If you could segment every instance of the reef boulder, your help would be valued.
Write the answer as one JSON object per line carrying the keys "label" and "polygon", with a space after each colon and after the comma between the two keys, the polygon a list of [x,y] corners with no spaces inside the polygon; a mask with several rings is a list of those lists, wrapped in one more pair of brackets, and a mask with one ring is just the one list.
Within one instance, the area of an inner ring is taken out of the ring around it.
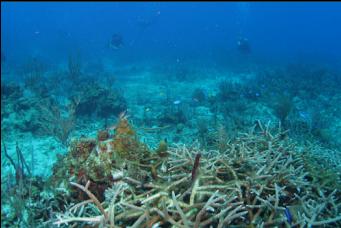
{"label": "reef boulder", "polygon": [[126,110],[127,107],[126,102],[122,95],[117,91],[110,90],[101,86],[97,84],[86,84],[81,88],[76,96],[75,96],[78,100],[78,104],[76,110],[76,116],[88,116],[95,115],[98,117],[102,117],[106,118],[112,115],[117,115]]}

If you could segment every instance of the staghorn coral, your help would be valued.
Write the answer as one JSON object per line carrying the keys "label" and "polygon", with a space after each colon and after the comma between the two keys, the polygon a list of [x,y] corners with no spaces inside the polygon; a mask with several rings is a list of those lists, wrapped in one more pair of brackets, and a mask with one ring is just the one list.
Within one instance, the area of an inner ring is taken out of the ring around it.
{"label": "staghorn coral", "polygon": [[[91,198],[70,207],[66,213],[58,215],[54,223],[58,225],[79,223],[80,224],[101,225],[107,227],[150,227],[154,226],[171,227],[224,227],[228,225],[256,227],[275,226],[307,226],[321,225],[333,227],[340,225],[341,221],[341,209],[340,188],[332,191],[317,183],[310,183],[307,179],[309,172],[305,167],[302,158],[295,145],[285,137],[286,132],[277,131],[277,133],[271,132],[268,125],[264,126],[258,121],[248,134],[242,134],[233,141],[227,141],[224,152],[216,150],[204,151],[199,149],[197,144],[189,146],[177,145],[167,150],[168,156],[144,159],[144,163],[134,164],[137,171],[152,175],[151,167],[154,167],[156,178],[148,178],[144,180],[138,180],[123,169],[119,173],[119,180],[106,190],[106,199],[102,204],[95,194],[89,194],[89,182],[83,186],[73,183]],[[96,209],[90,213],[81,213],[93,209],[92,203],[96,205]],[[122,131],[134,135],[128,130],[123,127]],[[292,219],[286,218],[287,213],[291,215]]]}
{"label": "staghorn coral", "polygon": [[[322,186],[330,191],[332,191],[335,189],[341,189],[341,182],[340,169],[339,172],[336,172],[335,168],[334,170],[330,168],[331,163],[327,161],[326,160],[325,158],[321,158],[321,156],[317,156],[316,153],[317,152],[313,153],[311,152],[317,149],[321,154],[321,150],[318,148],[314,148],[310,146],[309,146],[307,150],[303,151],[301,155],[302,160],[304,166],[309,173],[309,175],[307,175],[307,179],[311,182],[317,185]],[[334,163],[338,161],[333,161]],[[329,151],[327,152],[331,152],[333,151]]]}

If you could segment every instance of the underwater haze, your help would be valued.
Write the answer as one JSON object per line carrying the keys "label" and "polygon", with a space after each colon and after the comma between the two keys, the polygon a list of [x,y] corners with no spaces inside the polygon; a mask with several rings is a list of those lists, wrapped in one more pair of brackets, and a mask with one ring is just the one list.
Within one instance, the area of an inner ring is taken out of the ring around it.
{"label": "underwater haze", "polygon": [[1,2],[1,227],[8,227],[267,227],[341,227],[341,2]]}
{"label": "underwater haze", "polygon": [[[219,3],[201,2],[168,3],[148,2],[133,3],[111,2],[58,3],[52,2],[36,3],[3,3],[1,16],[2,34],[2,50],[7,53],[8,61],[14,61],[32,55],[36,55],[53,62],[63,60],[63,56],[67,55],[71,48],[79,48],[86,59],[97,59],[104,56],[121,55],[126,62],[147,60],[158,61],[162,60],[169,64],[176,64],[176,59],[180,58],[184,61],[194,60],[204,62],[209,60],[210,63],[228,64],[235,53],[236,43],[239,37],[247,37],[253,45],[254,58],[268,61],[276,59],[279,63],[304,59],[308,61],[322,61],[326,63],[335,63],[340,57],[340,47],[341,33],[339,27],[341,19],[340,12],[341,3],[263,3],[223,2]],[[106,47],[113,33],[119,33],[124,36],[125,48],[118,53],[112,53]]]}

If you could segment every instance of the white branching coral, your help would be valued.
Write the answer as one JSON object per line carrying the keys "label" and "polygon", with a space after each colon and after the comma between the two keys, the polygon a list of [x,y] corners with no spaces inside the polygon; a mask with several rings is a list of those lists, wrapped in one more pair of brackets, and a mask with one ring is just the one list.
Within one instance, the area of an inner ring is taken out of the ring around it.
{"label": "white branching coral", "polygon": [[[323,186],[314,186],[308,180],[309,173],[306,169],[302,158],[291,141],[284,137],[285,132],[279,131],[275,134],[270,132],[269,125],[264,126],[260,122],[247,134],[242,134],[233,142],[226,142],[225,151],[206,151],[200,150],[197,144],[189,146],[177,145],[167,151],[169,157],[158,157],[142,164],[135,164],[137,169],[150,172],[150,178],[145,181],[136,179],[121,170],[116,170],[112,172],[117,178],[117,183],[105,193],[105,202],[101,203],[90,194],[87,186],[72,184],[88,194],[90,199],[79,204],[68,210],[64,216],[59,216],[54,224],[59,224],[75,222],[84,222],[93,224],[103,224],[109,227],[154,227],[165,225],[176,227],[225,227],[230,225],[274,226],[292,225],[305,226],[327,225],[334,226],[341,224],[341,208],[340,189],[331,191]],[[97,214],[90,215],[80,213],[74,214],[74,207],[79,208],[92,202],[97,208]]]}

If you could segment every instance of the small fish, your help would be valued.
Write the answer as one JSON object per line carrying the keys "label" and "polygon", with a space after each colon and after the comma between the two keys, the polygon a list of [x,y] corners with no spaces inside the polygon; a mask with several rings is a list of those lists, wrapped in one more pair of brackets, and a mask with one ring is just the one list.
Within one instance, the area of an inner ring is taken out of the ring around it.
{"label": "small fish", "polygon": [[304,119],[308,119],[309,115],[308,112],[303,111],[299,111],[300,118],[301,117]]}
{"label": "small fish", "polygon": [[289,209],[286,207],[284,212],[287,219],[287,221],[291,226],[292,220],[292,215]]}
{"label": "small fish", "polygon": [[182,102],[179,100],[177,100],[173,102],[174,105],[178,105]]}

